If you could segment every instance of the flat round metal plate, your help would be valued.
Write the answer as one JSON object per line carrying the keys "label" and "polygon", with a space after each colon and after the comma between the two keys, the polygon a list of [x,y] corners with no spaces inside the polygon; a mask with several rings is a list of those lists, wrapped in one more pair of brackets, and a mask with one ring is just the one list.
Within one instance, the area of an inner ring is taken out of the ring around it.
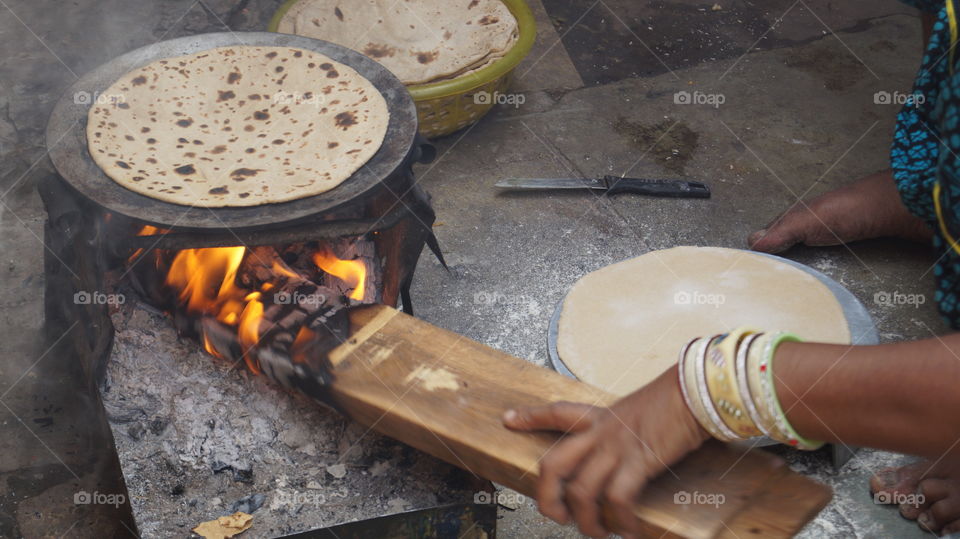
{"label": "flat round metal plate", "polygon": [[[863,304],[848,290],[839,283],[822,273],[801,263],[781,257],[764,253],[754,253],[782,262],[801,270],[817,278],[832,292],[840,304],[849,327],[852,343],[856,345],[874,345],[879,343],[879,337],[875,324]],[[563,304],[562,300],[557,306],[551,319],[548,331],[548,348],[550,364],[557,371],[571,378],[578,379],[563,362],[559,355],[557,348],[558,326]]]}
{"label": "flat round metal plate", "polygon": [[[59,174],[81,195],[107,210],[141,221],[167,228],[199,231],[228,228],[238,230],[286,225],[333,210],[371,191],[402,165],[413,150],[418,125],[415,106],[404,85],[383,66],[359,53],[335,44],[299,36],[265,32],[228,32],[196,35],[157,43],[127,53],[88,73],[71,86],[55,106],[47,127],[46,137],[49,154]],[[218,47],[243,46],[287,46],[318,52],[351,67],[373,83],[385,98],[391,115],[384,141],[380,149],[365,165],[342,184],[326,193],[289,202],[241,208],[200,208],[162,202],[128,190],[110,179],[95,163],[89,153],[86,135],[87,114],[92,100],[106,90],[125,73],[160,59],[189,54]]]}

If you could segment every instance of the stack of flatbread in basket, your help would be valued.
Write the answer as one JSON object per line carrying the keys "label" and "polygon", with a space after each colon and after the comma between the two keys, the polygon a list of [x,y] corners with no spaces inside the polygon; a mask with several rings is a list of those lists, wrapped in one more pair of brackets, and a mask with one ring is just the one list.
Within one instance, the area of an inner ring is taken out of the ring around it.
{"label": "stack of flatbread in basket", "polygon": [[360,52],[384,65],[406,85],[417,85],[453,79],[486,67],[506,55],[518,39],[518,22],[501,0],[300,0],[291,6],[281,19],[277,28],[279,32],[299,35],[333,42]]}

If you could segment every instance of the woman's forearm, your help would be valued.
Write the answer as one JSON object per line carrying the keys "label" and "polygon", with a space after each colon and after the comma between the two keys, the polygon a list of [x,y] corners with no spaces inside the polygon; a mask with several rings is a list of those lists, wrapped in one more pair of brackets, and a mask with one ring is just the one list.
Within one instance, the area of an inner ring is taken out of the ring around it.
{"label": "woman's forearm", "polygon": [[939,457],[949,451],[960,454],[960,333],[946,337],[877,346],[851,346],[808,343],[784,343],[777,349],[774,364],[777,394],[783,409],[794,428],[805,437],[860,446],[867,446],[926,456]]}

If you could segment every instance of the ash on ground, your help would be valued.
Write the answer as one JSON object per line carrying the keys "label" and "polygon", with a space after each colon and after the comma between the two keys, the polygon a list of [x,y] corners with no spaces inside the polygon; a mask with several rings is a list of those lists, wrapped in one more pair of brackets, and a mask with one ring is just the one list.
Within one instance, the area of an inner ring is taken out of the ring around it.
{"label": "ash on ground", "polygon": [[195,341],[178,337],[170,320],[146,306],[132,302],[112,317],[117,332],[101,393],[108,415],[136,520],[142,537],[185,537],[196,524],[241,510],[254,515],[254,524],[243,537],[271,537],[444,504],[473,502],[475,487],[470,475],[405,445],[376,434],[301,395],[294,394],[246,370],[242,363],[235,368],[204,353]]}

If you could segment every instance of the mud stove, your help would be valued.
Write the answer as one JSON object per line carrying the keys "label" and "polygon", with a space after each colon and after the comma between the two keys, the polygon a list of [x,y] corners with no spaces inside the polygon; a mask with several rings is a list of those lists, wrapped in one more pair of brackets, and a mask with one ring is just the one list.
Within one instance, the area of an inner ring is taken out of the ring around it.
{"label": "mud stove", "polygon": [[[47,131],[50,155],[60,175],[43,181],[40,192],[47,210],[45,311],[49,339],[60,340],[59,348],[77,355],[95,398],[101,397],[107,412],[94,420],[109,423],[132,510],[126,517],[146,536],[186,535],[197,523],[240,510],[254,514],[257,536],[288,535],[360,520],[335,530],[336,536],[369,536],[431,528],[457,536],[469,528],[495,536],[496,505],[473,505],[474,494],[491,486],[399,444],[366,432],[309,401],[323,399],[325,352],[347,337],[346,308],[368,302],[413,309],[409,289],[419,256],[426,245],[443,261],[431,228],[435,217],[427,195],[415,184],[412,166],[433,160],[433,148],[418,136],[414,103],[400,82],[373,60],[336,45],[300,37],[268,33],[200,35],[158,43],[121,56],[78,80],[55,107]],[[85,127],[89,101],[73,99],[82,92],[96,96],[125,72],[158,59],[231,45],[291,46],[317,51],[353,67],[372,82],[385,97],[391,116],[384,143],[374,157],[343,184],[324,194],[290,202],[243,208],[195,208],[166,203],[126,190],[103,173],[88,154]]]}

